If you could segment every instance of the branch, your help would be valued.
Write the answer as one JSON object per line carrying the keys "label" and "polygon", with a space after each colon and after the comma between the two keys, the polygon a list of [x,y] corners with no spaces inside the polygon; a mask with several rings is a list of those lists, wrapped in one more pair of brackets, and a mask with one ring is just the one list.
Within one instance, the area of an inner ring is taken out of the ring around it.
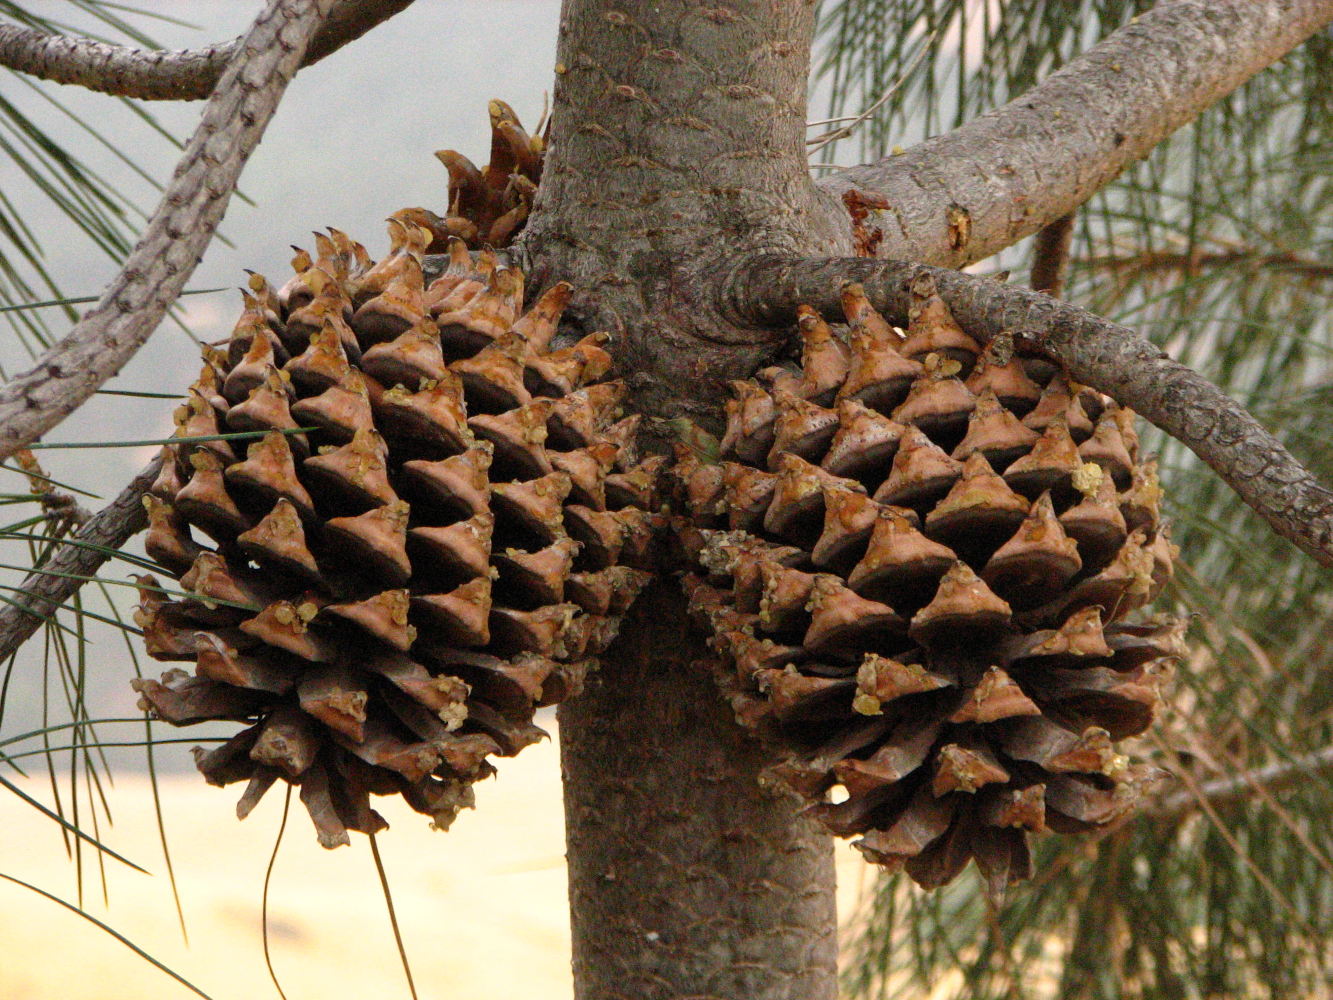
{"label": "branch", "polygon": [[1324,775],[1333,768],[1333,745],[1289,761],[1254,769],[1229,777],[1216,779],[1198,785],[1197,790],[1184,790],[1162,798],[1144,810],[1145,814],[1157,819],[1178,819],[1199,806],[1202,799],[1214,807],[1224,807],[1241,802],[1259,790],[1271,793],[1286,789],[1304,780]]}
{"label": "branch", "polygon": [[1252,248],[1243,247],[1232,250],[1207,252],[1201,250],[1192,252],[1144,251],[1139,253],[1095,255],[1076,259],[1079,265],[1086,268],[1116,272],[1145,273],[1159,271],[1182,271],[1193,273],[1209,268],[1222,267],[1235,267],[1250,270],[1264,269],[1289,273],[1303,277],[1322,279],[1333,277],[1333,264],[1317,261],[1292,252],[1276,252],[1268,253]]}
{"label": "branch", "polygon": [[[53,34],[5,23],[0,26],[0,66],[62,84],[75,84],[98,92],[144,100],[201,100],[210,97],[228,64],[243,45],[243,39],[197,49],[170,51],[141,50],[75,37]],[[309,44],[300,65],[305,67],[322,59],[408,7],[414,0],[338,0]]]}
{"label": "branch", "polygon": [[1190,448],[1279,533],[1326,566],[1333,566],[1333,495],[1240,405],[1192,370],[1169,359],[1164,352],[1133,331],[1077,307],[1036,292],[968,274],[918,264],[860,259],[808,259],[758,254],[741,261],[722,290],[721,308],[742,322],[771,326],[794,321],[796,306],[806,303],[831,318],[841,318],[840,287],[848,281],[862,282],[871,303],[891,321],[906,325],[912,281],[930,277],[960,324],[981,341],[1007,330],[1062,365],[1072,378],[1105,392]]}
{"label": "branch", "polygon": [[931,138],[899,155],[824,177],[819,186],[837,195],[854,188],[887,197],[893,217],[878,251],[879,256],[957,267],[985,258],[1074,210],[1169,135],[1333,20],[1333,0],[1183,0],[1156,7],[1116,32],[1021,97],[945,135]]}
{"label": "branch", "polygon": [[[160,471],[160,456],[153,459],[112,502],[96,514],[73,535],[74,544],[61,543],[46,561],[27,576],[10,603],[0,613],[0,661],[4,661],[86,582],[72,577],[91,576],[111,556],[109,550],[117,549],[136,533],[146,527],[147,519],[142,499]],[[71,576],[51,575],[50,571]]]}
{"label": "branch", "polygon": [[257,144],[307,46],[334,0],[271,0],[249,31],[205,108],[200,124],[186,147],[173,178],[137,246],[99,300],[66,337],[39,358],[34,368],[0,387],[0,461],[55,426],[120,369],[147,340],[192,273],[223,214],[247,158]]}
{"label": "branch", "polygon": [[1033,260],[1030,277],[1030,286],[1035,291],[1043,292],[1054,298],[1061,297],[1067,268],[1075,218],[1072,212],[1057,219],[1037,233],[1033,246]]}

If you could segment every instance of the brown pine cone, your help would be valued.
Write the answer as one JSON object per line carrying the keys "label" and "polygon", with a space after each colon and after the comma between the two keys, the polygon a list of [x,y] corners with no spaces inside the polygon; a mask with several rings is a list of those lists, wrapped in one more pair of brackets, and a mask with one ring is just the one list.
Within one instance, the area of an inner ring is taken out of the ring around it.
{"label": "brown pine cone", "polygon": [[532,723],[534,709],[574,693],[649,576],[652,496],[659,460],[637,460],[634,417],[621,418],[622,383],[601,381],[612,364],[597,334],[555,351],[549,347],[571,288],[556,284],[523,313],[523,274],[453,239],[447,272],[425,288],[420,257],[432,237],[400,216],[389,221],[393,252],[379,263],[339,231],[318,237],[317,259],[298,251],[296,276],[278,293],[255,274],[230,342],[206,353],[204,369],[177,415],[178,441],[164,448],[162,473],[146,499],[150,520],[146,552],[180,581],[169,589],[144,576],[137,619],[153,657],[195,665],[136,683],[143,707],[174,725],[229,719],[246,727],[216,749],[195,751],[199,768],[211,783],[250,782],[237,808],[242,818],[277,779],[297,785],[325,847],[348,842],[347,829],[374,832],[385,824],[369,805],[369,795],[399,794],[443,828],[472,800],[471,783],[491,773],[490,755],[510,756],[545,734]]}
{"label": "brown pine cone", "polygon": [[738,717],[786,750],[774,774],[813,803],[810,810],[836,835],[862,835],[856,845],[870,860],[902,867],[923,887],[945,885],[974,857],[994,892],[1031,871],[1027,832],[1079,832],[1112,824],[1130,809],[1150,770],[1130,764],[1115,744],[1149,726],[1167,664],[1182,653],[1183,624],[1126,619],[1155,596],[1172,574],[1173,549],[1160,516],[1155,462],[1140,460],[1132,413],[1036,359],[1019,358],[1004,337],[984,347],[960,328],[932,287],[919,289],[905,336],[876,314],[857,285],[844,290],[847,332],[835,332],[813,310],[802,309],[803,360],[799,369],[773,368],[735,386],[719,463],[711,463],[682,448],[674,476],[688,520],[680,534],[698,569],[686,580],[695,612],[710,627],[723,681]]}

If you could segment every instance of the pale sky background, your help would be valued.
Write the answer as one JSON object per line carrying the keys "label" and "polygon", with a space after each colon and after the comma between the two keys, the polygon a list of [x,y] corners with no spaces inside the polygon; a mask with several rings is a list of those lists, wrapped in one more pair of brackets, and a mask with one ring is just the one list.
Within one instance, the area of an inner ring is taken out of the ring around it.
{"label": "pale sky background", "polygon": [[[310,246],[310,230],[334,224],[382,254],[385,215],[407,205],[442,208],[447,176],[431,152],[450,146],[481,162],[489,148],[486,103],[497,96],[511,103],[529,127],[539,118],[554,59],[557,0],[419,0],[411,9],[296,78],[241,178],[253,206],[233,197],[221,230],[235,246],[214,241],[187,287],[237,287],[247,266],[281,284],[289,273],[290,244]],[[478,787],[479,810],[464,814],[448,835],[430,834],[424,819],[391,802],[381,807],[394,828],[380,837],[422,997],[471,996],[557,1000],[570,995],[558,756],[548,741],[501,765],[500,777]],[[282,806],[277,789],[243,825],[234,820],[235,789],[208,788],[193,770],[186,743],[160,747],[165,817],[194,946],[186,948],[176,925],[139,750],[108,752],[120,780],[108,793],[116,827],[101,834],[154,873],[150,880],[110,864],[110,908],[102,906],[95,865],[85,852],[87,906],[220,999],[270,995],[258,934],[260,886]],[[302,807],[295,802],[273,887],[274,960],[291,999],[331,996],[406,997],[364,837],[337,853],[319,850]],[[112,940],[26,890],[0,881],[0,996],[8,1000],[146,1000],[190,995]],[[61,219],[32,186],[0,162],[0,191],[37,230],[54,277],[68,295],[97,294],[115,266]],[[0,869],[73,901],[76,874],[51,823],[0,789]],[[115,441],[169,435],[172,402],[101,396],[47,437],[48,441]],[[154,178],[168,179],[177,153],[112,98],[45,84],[46,91],[102,130]],[[259,0],[139,0],[196,27],[136,20],[167,47],[194,47],[243,32]],[[11,75],[0,71],[0,96],[18,105],[151,212],[157,198],[145,183]],[[197,373],[197,349],[178,327],[167,322],[109,388],[179,392]],[[47,472],[108,500],[156,449],[41,452]],[[124,639],[102,627],[89,648],[87,696],[94,717],[135,715]],[[22,652],[6,690],[0,740],[41,726],[44,682],[41,640]],[[239,311],[238,293],[184,298],[184,320],[201,341],[225,336]],[[156,103],[151,108],[172,133],[185,139],[197,121],[202,104]],[[844,844],[839,850],[844,911],[850,907],[864,866]],[[8,372],[25,370],[27,358],[0,325],[0,362]],[[52,802],[40,757],[29,757],[28,793]],[[36,0],[29,9],[86,25],[64,2]],[[66,718],[60,685],[53,676],[46,685],[53,721]],[[141,739],[142,724],[105,728],[104,740]],[[0,491],[23,491],[19,478],[0,472]],[[131,568],[111,562],[102,575],[125,580]],[[192,738],[204,731],[157,729],[165,736]],[[0,562],[22,561],[12,547],[0,547]],[[164,666],[143,658],[146,674]],[[0,569],[0,584],[17,581]]]}

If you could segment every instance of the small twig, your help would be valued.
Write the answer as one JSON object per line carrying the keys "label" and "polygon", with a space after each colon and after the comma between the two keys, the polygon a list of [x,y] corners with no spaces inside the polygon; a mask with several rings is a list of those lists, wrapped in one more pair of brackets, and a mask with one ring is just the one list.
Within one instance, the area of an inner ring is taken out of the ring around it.
{"label": "small twig", "polygon": [[1030,284],[1034,291],[1044,292],[1054,298],[1061,298],[1069,257],[1069,253],[1072,241],[1075,213],[1070,213],[1057,219],[1039,231],[1034,239]]}
{"label": "small twig", "polygon": [[175,174],[140,241],[97,303],[62,340],[40,357],[35,367],[0,387],[0,461],[33,442],[80,405],[127,362],[152,333],[189,278],[220,221],[248,157],[258,143],[306,49],[334,0],[271,0],[236,51],[178,165]]}
{"label": "small twig", "polygon": [[891,321],[906,324],[914,284],[931,282],[965,329],[984,343],[1004,331],[1018,335],[1027,346],[1062,364],[1070,377],[1110,395],[1189,447],[1277,531],[1325,566],[1333,566],[1333,492],[1323,485],[1240,405],[1194,371],[1178,363],[1134,331],[1047,295],[960,272],[905,262],[852,258],[828,259],[757,255],[739,260],[720,294],[719,307],[739,324],[774,326],[793,321],[797,307],[804,303],[833,318],[841,318],[840,287],[848,281],[861,281],[872,304]]}
{"label": "small twig", "polygon": [[[201,100],[209,97],[233,56],[241,49],[243,39],[191,50],[163,51],[142,50],[104,43],[85,38],[57,35],[11,24],[0,25],[0,66],[59,83],[79,85],[98,92],[144,100]],[[300,66],[312,65],[370,30],[410,6],[413,0],[337,0],[326,21],[310,42]]]}
{"label": "small twig", "polygon": [[115,500],[92,517],[73,537],[74,544],[61,544],[43,564],[26,577],[11,604],[0,611],[0,660],[4,660],[34,633],[49,616],[87,582],[84,577],[92,576],[110,557],[110,551],[119,548],[133,535],[144,528],[147,520],[142,500],[160,470],[160,458],[155,458],[121,493]]}
{"label": "small twig", "polygon": [[1131,271],[1144,272],[1165,270],[1194,272],[1213,267],[1228,266],[1271,269],[1316,278],[1333,278],[1333,264],[1312,260],[1291,252],[1265,253],[1252,248],[1238,248],[1230,251],[1177,253],[1173,252],[1147,252],[1117,255],[1111,254],[1078,258],[1077,263],[1084,267],[1114,271]]}
{"label": "small twig", "polygon": [[1173,793],[1144,808],[1145,815],[1161,819],[1178,819],[1199,807],[1201,798],[1219,810],[1237,804],[1260,792],[1273,793],[1292,787],[1302,780],[1323,777],[1333,768],[1333,745],[1288,761],[1251,769],[1230,777],[1220,778],[1197,784],[1197,790],[1185,790]]}
{"label": "small twig", "polygon": [[858,126],[872,116],[906,81],[930,49],[935,37],[936,32],[932,31],[924,40],[921,47],[913,58],[889,87],[872,104],[857,115],[812,122],[807,123],[807,127],[819,126],[844,122],[851,123],[807,140],[807,145],[811,154],[832,142],[849,137]]}
{"label": "small twig", "polygon": [[85,524],[91,516],[77,501],[73,495],[57,488],[30,450],[22,449],[15,456],[16,461],[29,481],[29,491],[37,501],[51,529],[51,538],[61,538],[71,530]]}

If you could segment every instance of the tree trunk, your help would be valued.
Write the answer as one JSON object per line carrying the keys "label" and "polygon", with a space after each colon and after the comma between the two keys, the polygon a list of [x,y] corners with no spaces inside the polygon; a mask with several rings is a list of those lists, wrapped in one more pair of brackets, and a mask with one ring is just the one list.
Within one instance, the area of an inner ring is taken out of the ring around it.
{"label": "tree trunk", "polygon": [[719,311],[714,298],[722,275],[748,252],[851,255],[850,219],[834,197],[817,192],[809,177],[804,145],[805,97],[814,6],[804,0],[738,0],[716,8],[682,0],[566,0],[562,12],[549,150],[534,213],[517,252],[537,288],[565,278],[577,289],[567,315],[587,331],[606,330],[637,409],[656,415],[716,420],[728,379],[747,376],[780,344],[785,332],[739,324]]}
{"label": "tree trunk", "polygon": [[[605,329],[636,410],[716,426],[728,379],[746,376],[775,351],[785,333],[725,318],[714,303],[722,275],[747,251],[850,254],[850,224],[836,200],[818,193],[809,178],[804,149],[805,96],[814,6],[801,0],[738,0],[711,7],[690,0],[566,0],[562,13],[549,149],[537,205],[517,253],[537,290],[563,278],[577,288],[567,316],[584,332]],[[737,727],[706,669],[691,664],[709,655],[699,638],[687,636],[683,599],[675,586],[659,585],[639,600],[638,611],[584,693],[561,710],[576,992],[580,1000],[694,997],[821,1000],[836,996],[835,904],[831,844],[786,800],[759,789],[764,753]]]}
{"label": "tree trunk", "polygon": [[680,997],[761,1000],[831,1000],[836,994],[836,918],[831,839],[798,815],[795,797],[761,789],[758,778],[766,759],[758,744],[734,722],[705,666],[692,662],[707,655],[706,647],[685,627],[685,602],[677,587],[659,584],[641,597],[619,643],[611,649],[581,695],[562,706],[560,716],[576,996],[583,1000],[673,1000]]}

